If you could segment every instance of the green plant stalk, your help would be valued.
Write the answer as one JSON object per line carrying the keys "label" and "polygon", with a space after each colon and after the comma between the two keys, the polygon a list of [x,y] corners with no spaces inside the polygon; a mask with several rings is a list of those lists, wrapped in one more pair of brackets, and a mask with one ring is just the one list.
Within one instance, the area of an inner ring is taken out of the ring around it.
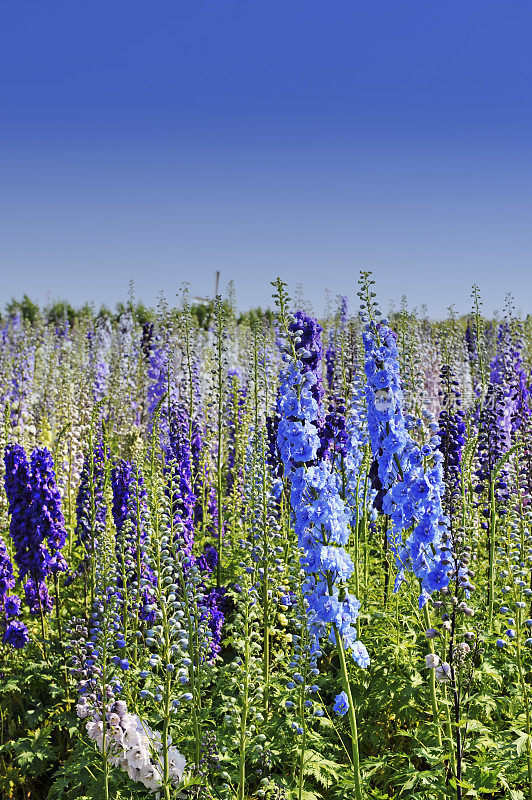
{"label": "green plant stalk", "polygon": [[[196,655],[194,651],[195,634],[194,633],[194,620],[196,624],[195,626],[197,632],[197,623],[196,614],[192,615],[190,606],[188,593],[183,572],[180,567],[180,577],[187,623],[189,643],[189,653],[192,663],[189,668],[189,678],[193,697],[192,706],[192,716],[195,739],[195,767],[197,771],[199,767],[201,744],[201,731],[198,716],[198,711],[200,707],[200,699],[199,688],[197,684],[199,680],[199,673],[194,668],[196,661]],[[199,653],[197,661],[199,667]]]}
{"label": "green plant stalk", "polygon": [[244,665],[244,677],[242,697],[242,712],[240,724],[239,749],[239,767],[238,790],[238,800],[244,800],[246,767],[245,763],[246,753],[246,734],[249,696],[249,670],[250,650],[249,627],[249,605],[246,600],[245,607],[244,642],[245,642]]}
{"label": "green plant stalk", "polygon": [[[520,639],[521,633],[521,621],[522,609],[517,607],[516,624],[516,638],[517,660],[519,678],[525,711],[527,740],[526,749],[528,781],[528,800],[532,800],[532,756],[531,733],[531,724],[530,701],[522,663],[522,656]],[[522,550],[524,543],[524,535],[523,526],[521,523],[521,544]],[[521,520],[523,519],[522,514],[522,505],[520,501]]]}
{"label": "green plant stalk", "polygon": [[270,641],[269,618],[269,595],[268,550],[267,496],[266,477],[266,468],[264,446],[264,435],[261,436],[262,450],[262,514],[263,536],[263,579],[262,583],[263,597],[263,631],[264,641],[263,664],[264,696],[264,700],[265,720],[268,716],[270,673]]}
{"label": "green plant stalk", "polygon": [[[302,730],[299,776],[298,785],[298,800],[302,800],[303,790],[305,760],[306,750],[307,728],[305,718],[305,710],[304,703],[306,688],[306,681],[305,678],[301,685],[300,698],[300,714]],[[306,676],[306,668],[303,675]]]}
{"label": "green plant stalk", "polygon": [[[436,689],[436,685],[435,670],[431,668],[430,673],[429,683],[433,720],[436,727],[437,744],[439,748],[442,748],[442,742],[440,725],[439,720],[439,710]],[[423,609],[425,622],[428,631],[431,627],[430,612],[427,604],[426,603]],[[428,643],[431,654],[434,654],[434,648],[433,641],[429,638]]]}
{"label": "green plant stalk", "polygon": [[350,687],[344,648],[337,626],[333,624],[336,642],[336,647],[340,662],[341,673],[343,686],[348,698],[349,708],[348,712],[351,731],[353,767],[356,800],[363,800],[361,784],[360,767],[357,725],[356,716]]}
{"label": "green plant stalk", "polygon": [[489,565],[489,594],[488,617],[488,633],[492,634],[493,624],[494,595],[495,573],[495,549],[496,527],[497,523],[496,514],[495,494],[493,480],[490,483],[490,542]]}
{"label": "green plant stalk", "polygon": [[[450,707],[447,697],[447,688],[444,684],[445,714],[445,726],[446,736],[448,743],[450,756],[451,772],[453,776],[456,776],[456,762],[454,746],[454,739],[452,731],[452,727]],[[447,652],[447,634],[445,634],[444,643],[444,653]]]}

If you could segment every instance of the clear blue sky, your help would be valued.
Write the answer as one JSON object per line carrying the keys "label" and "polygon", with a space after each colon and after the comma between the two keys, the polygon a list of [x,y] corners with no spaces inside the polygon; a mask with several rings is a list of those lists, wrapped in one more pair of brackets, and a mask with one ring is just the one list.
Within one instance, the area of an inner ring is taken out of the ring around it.
{"label": "clear blue sky", "polygon": [[125,298],[130,277],[141,300],[152,304],[161,289],[171,298],[183,280],[189,280],[193,294],[212,293],[214,269],[221,268],[223,286],[233,277],[240,307],[269,304],[270,280],[279,274],[292,286],[302,281],[305,295],[321,312],[325,293],[348,293],[353,302],[358,268],[372,267],[383,307],[406,292],[411,305],[427,304],[430,313],[441,316],[450,302],[466,311],[472,282],[479,283],[487,311],[502,307],[507,290],[515,294],[518,307],[532,312],[532,6],[531,0],[342,0],[209,0],[89,0],[2,0],[0,7],[0,303],[25,292],[38,299],[65,297],[77,304],[87,299],[110,304]]}

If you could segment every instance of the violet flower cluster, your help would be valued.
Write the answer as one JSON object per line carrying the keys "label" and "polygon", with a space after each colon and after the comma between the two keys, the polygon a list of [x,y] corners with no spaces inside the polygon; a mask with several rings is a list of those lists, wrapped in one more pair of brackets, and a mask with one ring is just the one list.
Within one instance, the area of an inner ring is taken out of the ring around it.
{"label": "violet flower cluster", "polygon": [[67,570],[67,564],[61,552],[67,535],[51,455],[46,449],[34,449],[29,465],[24,450],[19,444],[8,444],[5,449],[5,485],[11,518],[10,531],[15,547],[15,559],[21,581],[27,578],[23,589],[32,614],[46,613],[52,609],[53,603],[45,581],[48,576]]}
{"label": "violet flower cluster", "polygon": [[84,460],[76,502],[76,524],[77,544],[83,544],[89,555],[97,548],[101,537],[105,531],[107,514],[107,508],[104,497],[105,471],[105,458],[103,445],[98,443],[92,452],[92,458],[90,453],[85,454]]}
{"label": "violet flower cluster", "polygon": [[13,566],[4,541],[0,536],[0,611],[3,610],[4,618],[1,624],[2,629],[5,625],[2,637],[2,643],[11,645],[15,650],[23,647],[29,642],[29,633],[25,624],[16,618],[20,615],[21,601],[19,596],[15,594],[9,594],[10,590],[14,588],[16,583]]}
{"label": "violet flower cluster", "polygon": [[113,495],[112,513],[116,529],[116,551],[118,560],[122,567],[124,575],[119,575],[119,589],[126,589],[128,594],[133,591],[137,595],[135,601],[138,605],[139,617],[152,625],[155,620],[155,613],[152,608],[157,580],[150,566],[148,551],[149,546],[147,494],[142,473],[136,464],[121,459],[114,465],[111,476]]}
{"label": "violet flower cluster", "polygon": [[[211,545],[206,545],[202,554],[196,557],[193,552],[194,540],[194,511],[196,499],[192,484],[190,428],[188,414],[181,406],[173,406],[170,420],[168,446],[166,450],[166,471],[168,491],[171,498],[174,522],[175,540],[183,556],[184,569],[186,573],[195,565],[206,578],[217,566],[218,557],[216,549]],[[224,620],[225,588],[204,589],[205,599],[203,604],[204,609],[201,613],[201,621],[206,621],[212,633],[211,656],[216,655],[220,651],[221,633]]]}
{"label": "violet flower cluster", "polygon": [[[510,448],[514,440],[516,432],[523,426],[530,414],[529,393],[526,374],[524,370],[520,341],[514,337],[508,323],[503,323],[499,329],[496,354],[490,365],[491,374],[487,392],[480,410],[478,421],[478,468],[475,473],[479,481],[474,490],[480,495],[491,481],[496,465]],[[508,470],[503,469],[492,489],[499,504],[499,516],[506,513],[505,503],[510,498],[506,479]],[[484,516],[489,516],[489,509],[485,508],[483,512]]]}

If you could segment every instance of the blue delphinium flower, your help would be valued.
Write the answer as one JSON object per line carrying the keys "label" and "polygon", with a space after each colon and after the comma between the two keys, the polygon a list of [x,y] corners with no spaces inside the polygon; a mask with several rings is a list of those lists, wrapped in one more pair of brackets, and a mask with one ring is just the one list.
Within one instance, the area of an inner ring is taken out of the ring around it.
{"label": "blue delphinium flower", "polygon": [[343,691],[335,697],[335,703],[333,707],[335,713],[340,716],[344,716],[348,712],[349,708],[349,702],[348,697],[345,691]]}
{"label": "blue delphinium flower", "polygon": [[[190,429],[188,413],[181,407],[175,406],[171,410],[168,443],[166,450],[166,471],[168,492],[172,500],[172,511],[174,519],[175,539],[183,556],[183,568],[185,575],[195,565],[206,578],[214,569],[218,561],[218,555],[213,545],[206,545],[203,553],[198,556],[193,554],[194,538],[194,508],[196,499],[192,486],[191,444],[189,437]],[[208,590],[202,587],[205,594],[203,605],[206,610],[201,615],[201,621],[206,621],[211,632],[210,651],[212,657],[220,651],[221,631],[224,620],[225,599],[225,587]]]}
{"label": "blue delphinium flower", "polygon": [[288,359],[281,375],[281,386],[278,404],[281,416],[279,424],[277,443],[284,465],[284,472],[291,485],[290,497],[294,516],[294,526],[302,552],[300,563],[307,576],[303,585],[303,593],[309,608],[308,621],[314,638],[312,652],[319,651],[319,642],[332,624],[331,638],[335,641],[335,630],[359,665],[367,661],[367,653],[364,646],[357,641],[355,623],[360,607],[359,601],[347,591],[346,585],[355,567],[345,548],[349,538],[348,519],[344,503],[339,494],[336,477],[332,471],[330,461],[324,459],[316,463],[320,442],[321,363],[317,356],[322,351],[319,341],[320,327],[315,321],[298,311],[289,329],[290,341],[296,360],[291,359],[287,350]]}
{"label": "blue delphinium flower", "polygon": [[402,394],[395,334],[384,320],[367,324],[363,336],[366,358],[365,364],[368,429],[374,460],[370,472],[376,495],[375,504],[378,510],[387,515],[391,521],[390,544],[396,558],[398,571],[396,591],[404,578],[405,569],[411,569],[421,581],[422,587],[420,602],[421,607],[432,592],[447,587],[449,580],[449,569],[446,557],[448,552],[445,537],[446,529],[442,505],[444,490],[442,465],[443,455],[436,449],[441,440],[434,436],[430,443],[419,448],[410,436],[402,410]]}

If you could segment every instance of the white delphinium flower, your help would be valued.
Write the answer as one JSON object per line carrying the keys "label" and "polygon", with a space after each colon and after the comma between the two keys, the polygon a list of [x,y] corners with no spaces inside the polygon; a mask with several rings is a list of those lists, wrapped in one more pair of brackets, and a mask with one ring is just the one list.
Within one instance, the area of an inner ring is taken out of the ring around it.
{"label": "white delphinium flower", "polygon": [[178,750],[175,746],[170,746],[168,749],[168,762],[172,780],[177,781],[181,781],[186,764],[186,759]]}
{"label": "white delphinium flower", "polygon": [[86,725],[86,729],[90,739],[95,741],[99,748],[102,749],[103,741],[103,722],[101,721],[89,720]]}
{"label": "white delphinium flower", "polygon": [[134,768],[142,768],[146,766],[150,763],[150,754],[148,749],[141,745],[131,748],[126,751],[126,756],[128,765]]}
{"label": "white delphinium flower", "polygon": [[163,780],[161,771],[157,766],[150,764],[141,771],[140,781],[146,788],[157,791],[161,787]]}
{"label": "white delphinium flower", "polygon": [[[106,752],[109,764],[114,767],[123,769],[133,781],[142,783],[146,788],[155,791],[161,788],[163,782],[162,773],[162,737],[160,733],[151,729],[137,714],[129,713],[125,701],[117,701],[108,715],[105,726],[99,713],[91,707],[86,698],[81,698],[77,706],[77,713],[80,718],[90,717],[86,724],[86,729],[90,739],[95,742],[99,749]],[[177,783],[181,780],[186,764],[185,758],[173,745],[169,735],[167,739],[169,774],[172,782]]]}
{"label": "white delphinium flower", "polygon": [[141,735],[137,728],[126,727],[124,731],[123,738],[123,744],[125,749],[129,749],[140,745],[142,740]]}
{"label": "white delphinium flower", "polygon": [[434,668],[438,667],[440,663],[440,659],[438,655],[436,654],[428,654],[425,656],[426,666],[428,668]]}

